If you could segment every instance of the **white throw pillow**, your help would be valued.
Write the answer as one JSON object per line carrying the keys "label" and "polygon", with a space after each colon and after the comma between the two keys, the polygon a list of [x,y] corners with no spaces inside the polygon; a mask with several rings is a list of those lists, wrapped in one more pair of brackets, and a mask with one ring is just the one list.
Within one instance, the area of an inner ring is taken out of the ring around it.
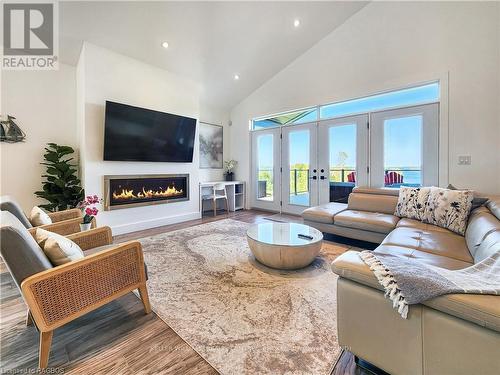
{"label": "white throw pillow", "polygon": [[51,219],[40,207],[36,206],[31,210],[31,212],[29,216],[29,220],[34,227],[49,224],[53,223]]}
{"label": "white throw pillow", "polygon": [[45,254],[53,265],[56,266],[64,264],[75,260],[84,258],[84,254],[80,247],[76,243],[61,235],[42,229],[38,228],[35,234],[35,238],[37,242],[43,250]]}
{"label": "white throw pillow", "polygon": [[454,190],[432,187],[429,195],[428,202],[425,212],[423,221],[427,223],[439,226],[450,230],[461,235],[465,234],[469,215],[471,210],[473,198],[473,191],[465,190]]}
{"label": "white throw pillow", "polygon": [[431,188],[427,187],[400,187],[398,201],[394,215],[403,218],[415,219],[421,221],[423,220],[426,207]]}

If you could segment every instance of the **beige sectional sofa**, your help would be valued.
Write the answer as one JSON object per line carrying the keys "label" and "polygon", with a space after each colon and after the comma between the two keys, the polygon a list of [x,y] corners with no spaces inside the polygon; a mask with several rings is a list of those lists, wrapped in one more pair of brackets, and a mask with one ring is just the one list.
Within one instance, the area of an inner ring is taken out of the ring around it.
{"label": "beige sectional sofa", "polygon": [[[500,374],[500,296],[455,294],[438,297],[421,304],[411,306],[407,319],[402,319],[388,299],[384,298],[383,289],[373,274],[355,251],[348,251],[334,261],[332,268],[339,277],[337,288],[338,314],[338,333],[339,343],[359,357],[392,374],[437,374]],[[470,216],[465,236],[461,236],[442,228],[408,219],[399,219],[393,215],[398,195],[398,190],[355,188],[346,205],[334,203],[308,209],[303,214],[304,222],[325,232],[357,239],[379,243],[377,251],[415,258],[425,263],[448,269],[462,269],[482,260],[500,249],[500,198],[491,198],[485,206],[475,209]]]}

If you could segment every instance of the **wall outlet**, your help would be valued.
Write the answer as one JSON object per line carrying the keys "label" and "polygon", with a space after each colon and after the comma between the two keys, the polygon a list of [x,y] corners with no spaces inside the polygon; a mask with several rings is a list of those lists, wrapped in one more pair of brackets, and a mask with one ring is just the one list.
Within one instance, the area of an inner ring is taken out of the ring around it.
{"label": "wall outlet", "polygon": [[458,165],[471,165],[471,156],[469,155],[459,155],[458,158]]}

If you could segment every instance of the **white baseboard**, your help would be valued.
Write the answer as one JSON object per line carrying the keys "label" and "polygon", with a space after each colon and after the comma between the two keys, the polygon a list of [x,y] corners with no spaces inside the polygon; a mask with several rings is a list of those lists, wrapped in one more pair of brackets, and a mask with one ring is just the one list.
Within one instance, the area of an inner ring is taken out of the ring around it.
{"label": "white baseboard", "polygon": [[118,235],[148,229],[166,225],[178,223],[196,219],[200,218],[201,216],[200,212],[192,212],[184,214],[160,218],[150,219],[152,220],[141,221],[119,225],[110,226],[114,235]]}

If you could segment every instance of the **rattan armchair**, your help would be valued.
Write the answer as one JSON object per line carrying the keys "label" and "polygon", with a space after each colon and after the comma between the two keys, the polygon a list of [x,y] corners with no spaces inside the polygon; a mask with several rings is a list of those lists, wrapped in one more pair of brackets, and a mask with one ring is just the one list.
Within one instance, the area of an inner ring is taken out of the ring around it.
{"label": "rattan armchair", "polygon": [[[22,294],[29,308],[27,320],[28,325],[34,322],[40,333],[39,360],[39,366],[42,370],[47,367],[53,333],[55,329],[64,325],[83,315],[96,309],[132,291],[138,289],[146,313],[150,313],[151,309],[146,284],[146,274],[141,244],[137,241],[112,245],[112,236],[110,227],[103,227],[66,236],[81,246],[83,251],[108,245],[102,250],[75,261],[37,273],[25,279],[21,284]],[[37,228],[31,228],[30,232],[33,236]]]}
{"label": "rattan armchair", "polygon": [[[59,234],[64,235],[80,232],[80,225],[83,219],[81,210],[76,208],[72,209],[47,213],[53,223],[35,227],[40,228]],[[22,210],[20,206],[14,198],[10,196],[2,196],[0,199],[0,209],[3,211],[7,211],[11,213],[28,229],[33,228],[33,227],[28,218]],[[93,219],[91,228],[95,228],[97,223]]]}

